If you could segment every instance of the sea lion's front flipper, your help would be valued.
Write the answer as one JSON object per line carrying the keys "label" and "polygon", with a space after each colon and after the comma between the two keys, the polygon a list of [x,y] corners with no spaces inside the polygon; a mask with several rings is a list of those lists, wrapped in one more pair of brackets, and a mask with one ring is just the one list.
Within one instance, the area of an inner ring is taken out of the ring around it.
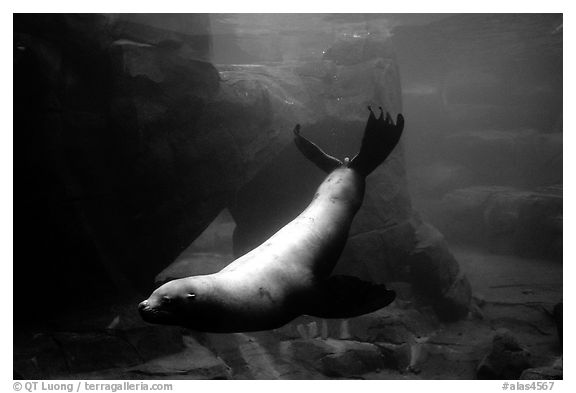
{"label": "sea lion's front flipper", "polygon": [[315,144],[304,137],[300,133],[300,126],[298,123],[293,131],[295,136],[294,140],[296,145],[303,155],[328,174],[338,167],[344,165],[341,161],[334,157],[327,154],[319,147]]}
{"label": "sea lion's front flipper", "polygon": [[387,289],[385,285],[381,284],[376,284],[364,281],[355,277],[338,275],[330,277],[318,285],[318,290],[309,301],[304,314],[324,318],[347,318],[354,317],[376,311],[390,304],[395,298],[395,292]]}

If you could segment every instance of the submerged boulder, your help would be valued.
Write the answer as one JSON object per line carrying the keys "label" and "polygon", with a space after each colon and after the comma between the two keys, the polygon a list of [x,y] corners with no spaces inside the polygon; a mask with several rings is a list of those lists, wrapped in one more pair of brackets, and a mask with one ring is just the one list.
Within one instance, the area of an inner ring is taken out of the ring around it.
{"label": "submerged boulder", "polygon": [[523,371],[531,367],[532,362],[530,352],[520,345],[516,339],[509,331],[502,329],[494,335],[490,353],[484,357],[477,369],[477,375],[478,379],[518,379]]}
{"label": "submerged boulder", "polygon": [[563,380],[563,372],[562,368],[548,367],[539,367],[537,368],[530,368],[523,371],[519,378],[521,380]]}
{"label": "submerged boulder", "polygon": [[185,348],[179,352],[155,358],[126,370],[126,371],[134,376],[153,378],[180,378],[184,376],[187,379],[226,379],[230,378],[230,369],[225,363],[210,350],[196,341],[193,337],[188,336],[184,336],[185,344]]}
{"label": "submerged boulder", "polygon": [[432,162],[418,167],[413,170],[410,177],[409,182],[414,192],[413,197],[429,198],[441,197],[447,193],[457,189],[465,188],[474,184],[475,180],[474,174],[471,170],[460,164],[456,164],[448,162]]}
{"label": "submerged boulder", "polygon": [[410,271],[409,276],[415,291],[433,305],[440,318],[447,320],[456,320],[467,315],[472,295],[470,284],[461,270],[457,261],[450,251],[442,234],[429,224],[421,223],[416,229],[416,244],[409,257],[408,262]]}
{"label": "submerged boulder", "polygon": [[493,251],[517,254],[521,256],[562,258],[562,186],[546,187],[531,191],[522,190],[509,187],[487,186],[476,186],[453,191],[442,198],[442,208],[441,229],[453,238],[487,245]]}
{"label": "submerged boulder", "polygon": [[300,339],[282,342],[280,345],[284,356],[297,362],[301,362],[308,365],[324,375],[330,377],[356,377],[369,372],[380,371],[385,366],[385,360],[378,346],[373,344],[346,340],[336,340],[332,339],[324,340],[313,339],[305,340]]}
{"label": "submerged boulder", "polygon": [[560,302],[555,305],[552,313],[553,317],[556,327],[559,340],[561,349],[562,351],[563,341],[563,302]]}
{"label": "submerged boulder", "polygon": [[13,366],[13,371],[23,379],[53,379],[62,378],[66,376],[68,372],[68,366],[66,356],[63,349],[55,339],[50,334],[39,333],[23,345],[18,345],[18,349],[14,351]]}

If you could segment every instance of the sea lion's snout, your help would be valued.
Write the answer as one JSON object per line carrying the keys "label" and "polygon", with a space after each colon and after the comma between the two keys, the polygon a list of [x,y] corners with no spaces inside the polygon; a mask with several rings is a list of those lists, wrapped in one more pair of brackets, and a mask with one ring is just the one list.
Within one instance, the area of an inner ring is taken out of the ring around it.
{"label": "sea lion's snout", "polygon": [[159,324],[174,324],[177,322],[175,317],[173,313],[165,309],[166,308],[154,301],[151,303],[148,299],[138,304],[138,310],[142,319],[146,322],[150,323]]}
{"label": "sea lion's snout", "polygon": [[148,300],[145,300],[138,304],[138,310],[142,318],[143,319],[147,322],[153,322],[151,319],[151,315],[155,314],[154,313],[150,307],[149,304]]}
{"label": "sea lion's snout", "polygon": [[142,316],[145,312],[145,311],[149,306],[148,300],[145,300],[138,304],[138,310]]}
{"label": "sea lion's snout", "polygon": [[162,316],[160,312],[157,308],[152,307],[147,299],[138,305],[138,310],[143,320],[150,323],[162,323]]}

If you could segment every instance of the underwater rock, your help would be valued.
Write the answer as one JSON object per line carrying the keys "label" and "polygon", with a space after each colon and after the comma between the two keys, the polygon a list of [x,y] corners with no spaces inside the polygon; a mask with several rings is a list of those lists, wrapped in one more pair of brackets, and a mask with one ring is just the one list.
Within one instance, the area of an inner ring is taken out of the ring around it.
{"label": "underwater rock", "polygon": [[411,362],[412,353],[411,349],[411,345],[409,343],[395,344],[384,342],[376,342],[375,344],[380,348],[382,355],[384,359],[384,366],[383,368],[401,371],[401,372],[407,369]]}
{"label": "underwater rock", "polygon": [[[23,50],[15,80],[16,103],[15,134],[27,139],[18,155],[27,164],[22,175],[29,179],[23,193],[30,215],[22,217],[24,227],[31,228],[39,225],[50,227],[51,236],[42,236],[51,247],[45,247],[40,239],[37,255],[31,255],[32,260],[50,259],[54,261],[49,270],[39,266],[27,272],[29,282],[41,291],[50,291],[57,296],[76,292],[70,299],[71,306],[87,306],[83,293],[100,293],[99,302],[132,292],[134,286],[149,287],[159,265],[147,271],[147,259],[153,266],[156,261],[168,262],[181,250],[169,241],[178,238],[179,225],[173,218],[183,214],[183,203],[168,190],[177,188],[182,179],[173,184],[167,174],[173,173],[173,146],[179,145],[166,134],[164,139],[145,134],[154,122],[161,127],[167,124],[160,119],[171,114],[168,108],[179,99],[163,92],[154,82],[163,80],[163,87],[168,87],[171,76],[181,81],[173,85],[175,95],[181,94],[191,82],[195,86],[213,86],[219,75],[211,65],[168,53],[162,59],[155,55],[168,49],[138,42],[138,37],[115,36],[117,24],[111,15],[81,14],[20,14],[15,19],[15,44]],[[166,249],[154,245],[155,226],[166,236]],[[170,218],[170,202],[179,212]],[[139,31],[160,32],[142,25]],[[35,232],[28,230],[27,237],[36,238]],[[172,114],[176,116],[182,108],[174,108]],[[83,275],[89,275],[92,280],[82,280]],[[43,215],[35,214],[34,210],[43,211]],[[152,94],[157,100],[146,100]],[[183,98],[193,95],[187,91]]]}
{"label": "underwater rock", "polygon": [[530,193],[516,192],[509,194],[495,194],[490,200],[484,212],[484,224],[488,234],[490,243],[498,245],[494,240],[509,240],[514,252],[522,256],[549,256],[559,260],[562,255],[562,224],[563,200],[561,190],[549,190],[536,190]]}
{"label": "underwater rock", "polygon": [[561,258],[562,240],[562,186],[549,187],[528,191],[519,190],[509,187],[487,186],[476,186],[454,191],[446,195],[442,200],[443,221],[440,226],[447,234],[458,239],[488,245],[494,252],[513,253],[523,256]]}
{"label": "underwater rock", "polygon": [[295,379],[300,380],[304,379],[311,380],[316,380],[326,378],[319,371],[298,362],[294,362],[289,358],[284,357],[286,349],[276,336],[272,341],[264,339],[261,336],[253,335],[253,339],[241,344],[240,352],[247,365],[248,374],[243,374],[253,379],[275,379],[290,380]]}
{"label": "underwater rock", "polygon": [[[34,240],[36,246],[28,250],[29,264],[14,264],[15,276],[26,277],[26,284],[14,286],[15,298],[23,305],[32,304],[34,295],[27,289],[31,286],[44,293],[50,293],[56,298],[68,298],[59,308],[39,307],[35,313],[29,313],[29,306],[15,307],[14,321],[16,326],[23,321],[36,325],[37,321],[54,315],[58,311],[67,311],[69,307],[88,307],[96,302],[109,301],[117,294],[119,289],[103,262],[97,246],[76,209],[76,190],[66,185],[64,179],[69,173],[80,168],[69,168],[64,165],[64,138],[84,135],[105,126],[100,111],[106,110],[103,85],[105,62],[100,56],[101,52],[100,42],[94,43],[84,35],[86,29],[100,31],[93,25],[101,23],[88,16],[79,16],[78,35],[70,33],[67,22],[57,15],[38,14],[26,16],[15,16],[14,36],[15,46],[20,47],[19,64],[14,71],[14,111],[15,163],[20,175],[27,180],[20,189],[20,200],[24,207],[20,220],[26,237]],[[78,121],[83,121],[81,133],[67,133],[66,127],[73,128]],[[84,80],[84,89],[78,89],[78,80]],[[52,260],[50,264],[40,263],[41,260]],[[83,280],[88,271],[91,280]],[[97,301],[94,293],[101,293]],[[63,48],[75,48],[68,51]]]}
{"label": "underwater rock", "polygon": [[318,317],[314,317],[306,315],[301,315],[287,324],[274,330],[282,339],[307,339],[320,338],[324,339],[329,338],[340,338],[340,334],[342,330],[341,325],[343,320],[339,319],[323,319]]}
{"label": "underwater rock", "polygon": [[[411,364],[417,364],[423,361],[419,354],[422,349],[422,343],[427,341],[431,336],[436,334],[441,325],[431,310],[419,310],[412,308],[403,309],[393,305],[372,313],[349,319],[334,319],[326,320],[305,316],[301,317],[276,331],[282,336],[307,341],[313,341],[309,333],[314,333],[314,329],[307,328],[315,322],[326,334],[314,338],[327,338],[339,341],[349,341],[374,344],[379,347],[382,360],[381,369],[403,371]],[[454,345],[460,345],[459,341]]]}
{"label": "underwater rock", "polygon": [[349,328],[349,333],[352,339],[364,342],[377,343],[388,343],[398,345],[406,343],[411,343],[415,337],[423,337],[428,335],[433,331],[438,328],[438,322],[433,313],[411,309],[404,310],[393,307],[389,307],[378,311],[348,320]]}
{"label": "underwater rock", "polygon": [[19,345],[18,350],[14,352],[13,368],[15,373],[19,374],[24,379],[53,379],[62,378],[68,375],[68,367],[64,353],[62,349],[50,334],[38,333],[29,341],[24,345]]}
{"label": "underwater rock", "polygon": [[177,353],[153,359],[147,362],[131,368],[128,371],[133,374],[142,376],[158,378],[163,377],[172,377],[172,378],[184,376],[188,379],[228,379],[231,375],[228,367],[224,362],[208,349],[200,344],[191,337],[187,337],[185,350]]}
{"label": "underwater rock", "polygon": [[232,379],[324,379],[323,375],[310,368],[284,358],[282,344],[283,337],[271,331],[229,334],[202,334],[203,344],[210,349],[229,366]]}
{"label": "underwater rock", "polygon": [[200,342],[220,359],[228,365],[233,379],[250,379],[251,377],[250,360],[244,357],[240,348],[241,345],[238,334],[191,334],[195,340]]}
{"label": "underwater rock", "polygon": [[459,164],[455,164],[443,162],[437,163],[430,163],[416,168],[411,171],[411,176],[409,180],[411,185],[414,190],[414,196],[439,197],[453,190],[467,187],[473,185],[475,181],[473,172],[464,166]]}
{"label": "underwater rock", "polygon": [[182,340],[182,332],[180,328],[164,326],[145,326],[147,327],[136,328],[122,331],[117,334],[124,338],[136,351],[142,360],[147,361],[164,356],[180,352],[184,349],[184,344]]}
{"label": "underwater rock", "polygon": [[329,339],[328,340],[308,339],[310,340],[296,340],[286,341],[280,344],[283,352],[285,356],[295,361],[307,364],[328,377],[351,377],[360,376],[366,373],[381,370],[384,366],[384,359],[378,346],[373,344],[354,341]]}
{"label": "underwater rock", "polygon": [[561,302],[555,305],[553,309],[553,318],[556,325],[557,332],[560,344],[561,349],[562,351],[563,341],[563,303]]}
{"label": "underwater rock", "polygon": [[508,330],[500,329],[494,336],[490,353],[484,357],[477,369],[477,375],[478,379],[518,379],[523,371],[531,367],[531,353],[521,346],[513,335]]}
{"label": "underwater rock", "polygon": [[[357,276],[362,279],[379,283],[386,283],[392,278],[407,279],[406,264],[408,257],[414,245],[414,229],[410,222],[405,221],[400,224],[356,234],[350,236],[339,261],[334,270],[334,274]],[[370,221],[359,222],[365,225]]]}
{"label": "underwater rock", "polygon": [[80,373],[104,369],[121,368],[135,365],[141,362],[141,358],[132,345],[123,339],[116,335],[106,333],[94,332],[81,333],[73,332],[66,333],[62,332],[53,334],[54,339],[62,349],[66,359],[66,363],[70,374]]}
{"label": "underwater rock", "polygon": [[519,378],[521,380],[563,380],[563,371],[560,367],[560,369],[552,367],[539,367],[537,368],[530,368],[523,371]]}
{"label": "underwater rock", "polygon": [[478,239],[484,236],[483,224],[484,216],[484,209],[488,201],[492,194],[508,192],[514,190],[510,187],[488,186],[475,186],[456,190],[446,195],[442,198],[442,206],[441,210],[444,221],[440,223],[440,229],[448,235],[457,237],[459,239]]}
{"label": "underwater rock", "polygon": [[408,261],[410,272],[410,279],[416,292],[435,308],[436,312],[441,319],[448,320],[457,320],[468,314],[472,294],[470,285],[460,268],[458,262],[450,251],[442,234],[430,224],[422,223],[416,228],[416,244],[409,257]]}
{"label": "underwater rock", "polygon": [[465,344],[461,347],[456,347],[449,344],[436,344],[425,341],[413,346],[412,357],[414,359],[406,370],[417,373],[421,378],[425,379],[452,378],[452,376],[457,376],[461,378],[473,379],[476,373],[476,369],[478,364],[482,358],[482,355],[477,353],[472,347]]}

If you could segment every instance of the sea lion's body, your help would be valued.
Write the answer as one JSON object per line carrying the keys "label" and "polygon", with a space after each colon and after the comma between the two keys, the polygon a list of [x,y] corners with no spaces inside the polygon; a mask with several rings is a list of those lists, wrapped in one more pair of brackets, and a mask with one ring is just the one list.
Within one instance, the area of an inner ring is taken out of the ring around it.
{"label": "sea lion's body", "polygon": [[[268,329],[281,326],[302,313],[303,309],[313,296],[317,282],[326,278],[332,271],[345,243],[352,220],[361,203],[364,191],[364,179],[349,168],[339,168],[330,174],[322,184],[309,206],[298,216],[261,245],[233,262],[221,271],[204,277],[212,282],[215,297],[222,300],[210,310],[224,317],[235,326],[235,331]],[[213,323],[206,323],[203,330],[217,331],[222,324],[218,320]]]}
{"label": "sea lion's body", "polygon": [[[382,307],[392,301],[394,295],[384,287],[366,283],[358,284],[359,280],[351,278],[328,280],[345,244],[352,221],[362,202],[364,194],[366,172],[373,169],[374,163],[354,168],[354,160],[345,164],[325,154],[315,146],[300,136],[297,128],[297,143],[303,153],[323,169],[330,172],[318,189],[311,203],[303,212],[261,245],[239,258],[217,273],[174,280],[157,289],[149,299],[140,305],[143,318],[151,322],[183,325],[200,331],[221,332],[234,332],[264,330],[280,327],[301,314],[306,314],[330,317],[343,317],[353,315]],[[339,303],[330,306],[329,302],[340,302],[342,308],[350,308],[341,312]]]}

